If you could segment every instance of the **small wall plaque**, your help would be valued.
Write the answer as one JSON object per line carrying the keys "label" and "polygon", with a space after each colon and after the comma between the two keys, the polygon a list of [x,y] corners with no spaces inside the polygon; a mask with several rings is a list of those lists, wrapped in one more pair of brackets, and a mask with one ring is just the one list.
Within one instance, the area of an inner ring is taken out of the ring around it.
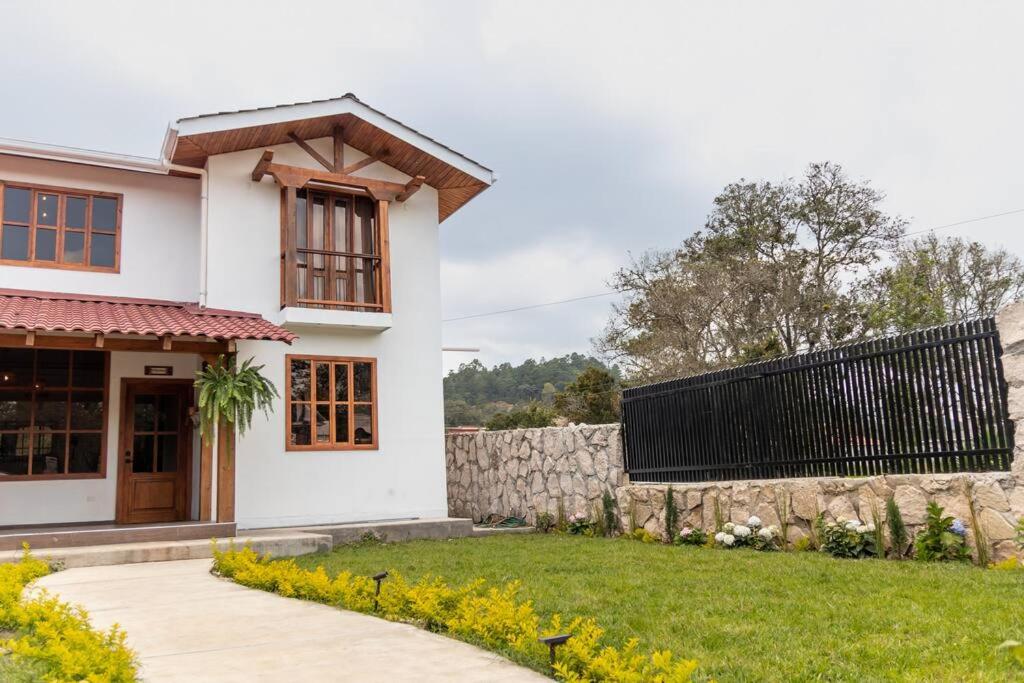
{"label": "small wall plaque", "polygon": [[173,376],[173,366],[153,365],[146,365],[144,369],[145,376]]}

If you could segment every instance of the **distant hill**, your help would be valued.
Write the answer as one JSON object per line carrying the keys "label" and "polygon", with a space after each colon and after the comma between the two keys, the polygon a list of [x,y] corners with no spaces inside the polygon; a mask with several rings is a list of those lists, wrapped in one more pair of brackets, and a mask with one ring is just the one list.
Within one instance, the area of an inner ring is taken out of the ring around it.
{"label": "distant hill", "polygon": [[536,360],[528,359],[516,367],[507,362],[487,369],[478,359],[464,364],[444,377],[445,419],[446,426],[481,425],[491,416],[534,401],[553,403],[555,393],[561,391],[587,367],[594,366],[608,370],[618,377],[618,367],[609,367],[592,357],[574,353],[562,357]]}

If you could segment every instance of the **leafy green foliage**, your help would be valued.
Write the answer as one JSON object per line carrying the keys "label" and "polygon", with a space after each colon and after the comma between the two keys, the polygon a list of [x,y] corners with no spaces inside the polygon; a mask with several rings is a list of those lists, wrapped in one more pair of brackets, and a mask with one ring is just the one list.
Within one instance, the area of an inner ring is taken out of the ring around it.
{"label": "leafy green foliage", "polygon": [[547,533],[556,530],[557,526],[556,519],[551,513],[545,511],[537,514],[535,524],[535,528],[538,532]]}
{"label": "leafy green foliage", "polygon": [[611,536],[618,532],[619,522],[617,511],[617,502],[610,490],[605,489],[602,498],[602,511],[604,522],[604,528],[605,534]]}
{"label": "leafy green foliage", "polygon": [[1007,640],[998,647],[998,650],[1006,652],[1019,666],[1024,667],[1024,643],[1012,640]]}
{"label": "leafy green foliage", "polygon": [[672,542],[675,537],[678,524],[678,509],[675,500],[675,495],[674,488],[670,485],[667,489],[665,499],[665,524],[666,542]]}
{"label": "leafy green foliage", "polygon": [[909,534],[903,521],[901,512],[893,496],[890,496],[886,502],[886,522],[888,529],[892,555],[895,559],[900,559],[904,557],[909,547]]}
{"label": "leafy green foliage", "polygon": [[822,520],[818,525],[819,535],[821,544],[820,550],[835,557],[855,559],[865,557],[873,557],[878,555],[874,525],[862,525],[856,520],[838,519],[834,522],[826,523]]}
{"label": "leafy green foliage", "polygon": [[554,410],[538,402],[533,402],[520,409],[509,412],[492,416],[486,423],[485,427],[490,430],[498,430],[547,427],[553,424],[556,414]]}
{"label": "leafy green foliage", "polygon": [[684,527],[675,538],[675,543],[679,545],[686,545],[703,546],[708,544],[708,534],[699,528]]}
{"label": "leafy green foliage", "polygon": [[616,377],[610,372],[602,368],[592,366],[585,369],[554,398],[554,405],[557,412],[572,422],[591,424],[604,424],[618,421],[620,412],[620,391]]}
{"label": "leafy green foliage", "polygon": [[964,561],[969,559],[969,554],[963,533],[954,532],[954,517],[943,515],[944,509],[933,501],[928,503],[925,526],[916,536],[915,543],[916,559],[923,561]]}
{"label": "leafy green foliage", "polygon": [[195,385],[199,393],[198,404],[203,437],[208,440],[212,438],[213,428],[223,420],[234,427],[242,435],[250,428],[254,411],[259,409],[269,416],[273,400],[279,396],[274,384],[260,373],[264,366],[253,366],[253,357],[247,360],[239,367],[233,354],[228,360],[222,354],[215,362],[196,372]]}
{"label": "leafy green foliage", "polygon": [[584,517],[574,517],[567,522],[566,529],[568,533],[575,535],[581,535],[590,537],[597,535],[597,524],[588,518]]}
{"label": "leafy green foliage", "polygon": [[1024,549],[1024,517],[1018,520],[1016,527],[1016,543],[1019,549]]}

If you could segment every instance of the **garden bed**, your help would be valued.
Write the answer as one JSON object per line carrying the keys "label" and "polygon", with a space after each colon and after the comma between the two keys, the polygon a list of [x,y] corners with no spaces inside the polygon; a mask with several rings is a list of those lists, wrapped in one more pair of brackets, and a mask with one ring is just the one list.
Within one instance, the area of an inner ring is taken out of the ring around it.
{"label": "garden bed", "polygon": [[614,644],[639,637],[642,651],[668,649],[680,657],[699,660],[699,677],[728,681],[775,680],[945,680],[968,681],[1020,680],[1023,671],[997,646],[1007,639],[1024,640],[1024,571],[987,571],[962,563],[933,564],[910,561],[842,560],[814,552],[760,553],[745,549],[729,550],[647,544],[626,540],[538,534],[392,544],[363,544],[296,559],[303,568],[323,565],[331,576],[344,570],[368,576],[389,568],[412,580],[433,574],[456,586],[480,578],[497,585],[517,579],[542,619],[555,613],[595,617]]}

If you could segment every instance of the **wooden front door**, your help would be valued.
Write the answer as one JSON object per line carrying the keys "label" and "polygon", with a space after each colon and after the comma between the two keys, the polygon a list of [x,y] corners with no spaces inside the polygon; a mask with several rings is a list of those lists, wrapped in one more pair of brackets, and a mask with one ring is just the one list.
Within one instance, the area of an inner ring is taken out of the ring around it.
{"label": "wooden front door", "polygon": [[122,393],[122,425],[120,437],[120,456],[117,521],[124,523],[167,522],[186,520],[188,513],[188,485],[191,466],[192,444],[189,411],[193,394],[192,382],[187,380],[125,380]]}

